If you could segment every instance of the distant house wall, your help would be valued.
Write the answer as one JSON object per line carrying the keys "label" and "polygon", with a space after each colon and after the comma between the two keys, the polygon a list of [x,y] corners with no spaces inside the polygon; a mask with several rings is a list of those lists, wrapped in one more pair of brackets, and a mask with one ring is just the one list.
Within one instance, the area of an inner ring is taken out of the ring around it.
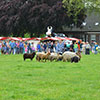
{"label": "distant house wall", "polygon": [[[72,37],[74,37],[82,39],[83,41],[87,41],[91,43],[92,41],[96,41],[99,45],[100,44],[100,14],[96,12],[92,12],[91,14],[89,13],[87,13],[87,18],[85,20],[86,24],[85,27],[84,25],[82,29],[74,27],[71,29],[65,26],[63,26],[63,29],[67,36]],[[99,24],[98,25],[94,25],[98,22]]]}

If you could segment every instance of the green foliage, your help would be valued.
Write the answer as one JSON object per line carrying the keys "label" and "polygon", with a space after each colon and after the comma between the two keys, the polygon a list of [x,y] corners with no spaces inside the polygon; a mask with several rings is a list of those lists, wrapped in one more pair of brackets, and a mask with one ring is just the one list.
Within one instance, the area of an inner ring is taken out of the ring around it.
{"label": "green foliage", "polygon": [[30,34],[29,33],[25,33],[27,34],[24,34],[24,38],[30,38]]}
{"label": "green foliage", "polygon": [[83,0],[86,8],[88,11],[89,12],[94,12],[92,11],[96,12],[100,11],[100,0]]}
{"label": "green foliage", "polygon": [[82,58],[80,62],[79,63],[61,62],[49,62],[47,61],[46,63],[42,62],[38,62],[34,59],[33,61],[28,60],[24,61],[22,55],[0,55],[0,100],[99,100],[100,96],[100,54],[96,55],[92,54],[93,55],[82,55]]}
{"label": "green foliage", "polygon": [[11,35],[12,32],[14,37],[15,35],[16,37],[22,35],[23,38],[24,36],[24,35],[20,33],[30,33],[30,36],[33,37],[33,34],[31,33],[35,33],[38,37],[39,36],[43,33],[46,32],[46,28],[49,26],[51,26],[56,30],[60,28],[64,25],[66,24],[65,19],[67,15],[65,14],[65,10],[62,5],[62,0],[48,0],[50,1],[44,0],[8,0],[1,0],[0,3],[0,12],[1,10],[0,17],[0,35],[6,36]]}
{"label": "green foliage", "polygon": [[84,6],[84,2],[83,4],[82,0],[63,0],[64,8],[68,9],[67,10],[68,15],[70,16],[74,14],[75,18],[80,12],[80,11],[84,9],[85,7]]}
{"label": "green foliage", "polygon": [[[12,32],[13,34],[13,36],[17,37],[21,36],[24,37],[24,34],[20,34],[23,33],[30,33],[30,37],[33,37],[33,34],[31,33],[35,33],[38,37],[39,36],[43,33],[46,32],[46,28],[49,26],[52,26],[54,31],[63,31],[62,25],[63,26],[69,26],[74,23],[77,27],[80,27],[81,23],[84,21],[85,17],[85,10],[82,1],[78,0],[45,0],[8,0],[1,0],[0,3],[0,33],[1,33],[0,35],[6,36],[11,35]],[[63,5],[62,2],[62,1],[63,1]],[[63,6],[64,3],[64,8]]]}
{"label": "green foliage", "polygon": [[45,34],[41,34],[40,37],[45,37],[47,35]]}
{"label": "green foliage", "polygon": [[74,24],[79,27],[82,23],[86,17],[85,18],[86,14],[86,11],[85,6],[83,0],[63,0],[63,5],[65,9],[66,7],[66,12],[71,19],[72,19]]}

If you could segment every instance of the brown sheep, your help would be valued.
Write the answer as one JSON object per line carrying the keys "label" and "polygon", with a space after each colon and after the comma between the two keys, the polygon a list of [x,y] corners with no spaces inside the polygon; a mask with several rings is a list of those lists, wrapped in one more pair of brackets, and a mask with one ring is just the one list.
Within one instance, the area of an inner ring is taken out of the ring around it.
{"label": "brown sheep", "polygon": [[37,54],[36,59],[37,61],[41,61],[45,60],[45,63],[48,58],[50,54],[50,52],[49,52],[45,54],[41,53],[42,54]]}

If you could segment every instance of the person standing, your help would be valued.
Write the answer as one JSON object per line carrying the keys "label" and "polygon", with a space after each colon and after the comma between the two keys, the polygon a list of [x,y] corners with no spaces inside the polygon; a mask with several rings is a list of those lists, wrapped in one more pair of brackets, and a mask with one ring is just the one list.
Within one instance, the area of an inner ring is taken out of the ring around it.
{"label": "person standing", "polygon": [[54,52],[54,46],[53,42],[51,42],[51,46],[50,51],[51,53]]}
{"label": "person standing", "polygon": [[41,49],[41,46],[40,41],[37,45],[37,51],[39,52],[43,51]]}
{"label": "person standing", "polygon": [[14,54],[14,49],[15,45],[14,41],[11,41],[10,44],[11,49],[11,53]]}
{"label": "person standing", "polygon": [[45,41],[43,44],[43,50],[45,53],[47,49],[47,45]]}
{"label": "person standing", "polygon": [[23,54],[24,46],[24,44],[21,40],[19,46],[20,50],[20,53]]}
{"label": "person standing", "polygon": [[28,49],[26,44],[24,44],[24,47],[23,54],[26,53],[27,53]]}
{"label": "person standing", "polygon": [[66,45],[67,49],[67,51],[70,51],[70,43],[69,41]]}
{"label": "person standing", "polygon": [[0,54],[1,54],[2,42],[0,40]]}
{"label": "person standing", "polygon": [[85,42],[83,42],[82,49],[82,53],[85,54],[85,51],[86,47]]}
{"label": "person standing", "polygon": [[76,42],[74,42],[74,52],[76,53],[78,50],[78,46]]}
{"label": "person standing", "polygon": [[63,53],[64,51],[64,41],[60,40],[57,44],[57,53]]}
{"label": "person standing", "polygon": [[32,53],[35,52],[34,42],[33,41],[31,45]]}
{"label": "person standing", "polygon": [[95,41],[94,50],[94,54],[97,54],[98,52],[98,45]]}
{"label": "person standing", "polygon": [[89,43],[87,41],[86,43],[85,54],[88,55],[90,55],[90,49],[91,47]]}
{"label": "person standing", "polygon": [[77,42],[78,47],[78,51],[80,51],[80,41]]}

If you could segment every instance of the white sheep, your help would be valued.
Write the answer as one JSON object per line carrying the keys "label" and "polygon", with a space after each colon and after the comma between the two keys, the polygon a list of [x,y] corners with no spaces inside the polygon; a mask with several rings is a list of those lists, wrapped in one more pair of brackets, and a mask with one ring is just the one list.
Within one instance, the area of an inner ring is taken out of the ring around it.
{"label": "white sheep", "polygon": [[79,58],[80,61],[80,55],[78,55],[78,54],[74,52],[67,51],[63,53],[63,61],[71,61],[71,57],[72,58],[76,56]]}
{"label": "white sheep", "polygon": [[51,61],[56,60],[54,61],[62,60],[63,56],[59,54],[55,53],[51,53],[50,57],[49,55],[49,60]]}
{"label": "white sheep", "polygon": [[36,52],[36,55],[41,54],[45,54],[45,52]]}

